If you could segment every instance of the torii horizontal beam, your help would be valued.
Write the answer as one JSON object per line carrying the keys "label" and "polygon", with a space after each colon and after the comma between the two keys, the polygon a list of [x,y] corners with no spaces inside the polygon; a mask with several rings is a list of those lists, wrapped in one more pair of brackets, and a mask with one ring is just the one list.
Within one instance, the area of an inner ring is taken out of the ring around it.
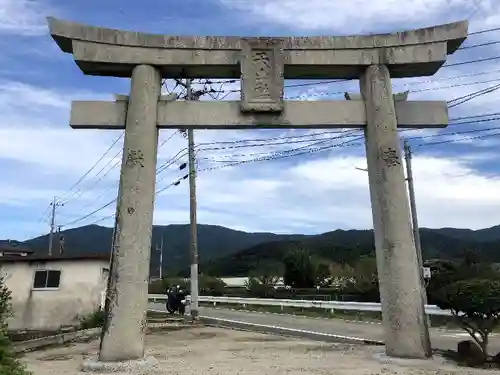
{"label": "torii horizontal beam", "polygon": [[77,64],[85,74],[124,77],[130,77],[134,66],[143,64],[156,66],[163,77],[203,78],[240,78],[241,71],[239,65],[251,55],[252,51],[269,48],[274,50],[284,65],[283,77],[287,79],[313,79],[358,78],[369,65],[383,64],[388,66],[392,78],[412,77],[433,75],[444,63],[447,55],[456,51],[466,38],[468,25],[466,21],[389,34],[346,36],[336,36],[252,38],[211,36],[174,36],[149,34],[82,25],[49,17],[48,21],[51,34],[63,52],[72,53]]}
{"label": "torii horizontal beam", "polygon": [[[158,100],[157,125],[160,129],[179,128],[209,129],[290,128],[364,128],[367,122],[364,101],[360,100],[344,101],[311,101],[299,102],[289,101],[284,103],[284,111],[280,114],[241,114],[240,105],[238,101],[182,101]],[[77,129],[125,129],[127,101],[125,96],[119,96],[117,102],[95,101],[73,101],[71,110],[70,127]],[[443,101],[395,101],[396,116],[399,128],[445,128],[448,123],[447,103]]]}

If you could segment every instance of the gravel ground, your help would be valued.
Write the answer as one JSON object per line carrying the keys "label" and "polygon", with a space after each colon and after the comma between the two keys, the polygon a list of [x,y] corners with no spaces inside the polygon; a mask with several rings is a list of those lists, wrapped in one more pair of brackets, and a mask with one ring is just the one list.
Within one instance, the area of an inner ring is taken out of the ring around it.
{"label": "gravel ground", "polygon": [[[383,347],[372,347],[341,344],[329,344],[305,340],[301,340],[248,332],[241,332],[216,328],[197,327],[166,333],[151,334],[147,336],[147,355],[155,357],[159,361],[158,368],[144,374],[193,375],[272,375],[285,374],[289,375],[306,374],[372,375],[381,374],[387,375],[438,374],[476,375],[499,373],[492,370],[472,370],[443,363],[437,359],[423,364],[419,361],[411,365],[394,363],[384,364],[375,358],[383,352]],[[79,343],[61,348],[56,348],[30,353],[22,358],[34,375],[84,375],[78,369],[83,359],[95,356],[98,350],[99,341],[88,343]],[[121,375],[126,373],[120,372],[114,374]]]}

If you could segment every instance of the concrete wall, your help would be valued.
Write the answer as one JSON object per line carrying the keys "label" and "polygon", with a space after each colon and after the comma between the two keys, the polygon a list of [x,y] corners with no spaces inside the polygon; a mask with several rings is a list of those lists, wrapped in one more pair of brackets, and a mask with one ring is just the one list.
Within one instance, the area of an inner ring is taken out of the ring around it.
{"label": "concrete wall", "polygon": [[[10,330],[48,330],[57,329],[64,325],[68,325],[78,322],[78,316],[89,314],[100,306],[102,294],[106,287],[109,266],[109,262],[102,260],[67,260],[63,261],[37,262],[22,261],[1,264],[1,271],[6,277],[6,285],[12,293],[13,316],[8,320]],[[35,271],[44,269],[49,270],[61,270],[61,275],[59,288],[47,289],[33,289],[33,284]]]}

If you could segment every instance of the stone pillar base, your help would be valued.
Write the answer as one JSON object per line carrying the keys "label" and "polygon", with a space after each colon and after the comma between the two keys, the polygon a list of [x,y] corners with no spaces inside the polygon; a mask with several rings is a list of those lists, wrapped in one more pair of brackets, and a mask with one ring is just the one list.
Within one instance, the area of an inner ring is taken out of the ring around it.
{"label": "stone pillar base", "polygon": [[96,373],[112,373],[121,372],[135,374],[154,374],[158,369],[158,361],[152,355],[141,359],[115,362],[103,362],[98,360],[97,358],[84,360],[79,370],[83,372]]}

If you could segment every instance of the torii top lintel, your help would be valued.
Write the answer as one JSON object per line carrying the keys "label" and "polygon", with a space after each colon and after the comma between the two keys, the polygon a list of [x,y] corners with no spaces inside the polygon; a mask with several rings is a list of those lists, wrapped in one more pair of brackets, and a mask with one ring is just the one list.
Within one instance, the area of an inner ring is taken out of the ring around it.
{"label": "torii top lintel", "polygon": [[48,21],[51,35],[64,53],[72,53],[77,64],[85,74],[107,76],[130,77],[134,66],[144,64],[157,66],[163,77],[207,78],[241,78],[240,62],[256,51],[270,51],[272,56],[271,63],[282,66],[278,73],[289,79],[315,79],[358,78],[368,65],[379,64],[387,65],[393,78],[424,76],[433,75],[445,63],[447,55],[455,52],[467,37],[468,22],[464,21],[414,30],[388,34],[357,36],[282,37],[265,38],[259,37],[183,36],[158,35],[88,26],[49,17]]}

